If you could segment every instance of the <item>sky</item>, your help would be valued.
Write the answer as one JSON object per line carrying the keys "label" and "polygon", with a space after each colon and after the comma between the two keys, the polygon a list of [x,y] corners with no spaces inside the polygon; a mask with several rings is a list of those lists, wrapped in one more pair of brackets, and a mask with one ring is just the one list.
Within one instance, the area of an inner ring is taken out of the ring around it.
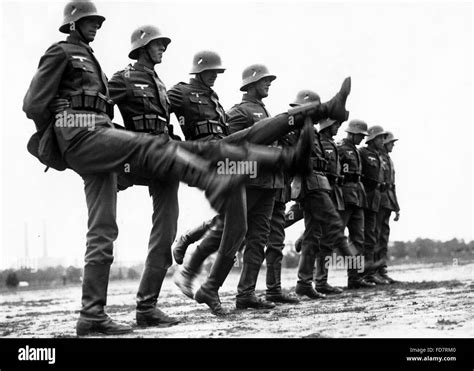
{"label": "sky", "polygon": [[[107,77],[129,64],[130,35],[136,27],[146,24],[154,24],[173,40],[156,71],[168,87],[188,79],[193,55],[199,50],[208,49],[218,51],[227,70],[217,80],[214,87],[226,109],[239,102],[241,73],[249,64],[264,63],[277,78],[264,102],[271,114],[284,112],[299,90],[310,89],[319,93],[324,102],[335,94],[346,76],[352,77],[352,90],[347,103],[351,118],[357,118],[392,131],[399,140],[392,155],[396,170],[398,196],[401,209],[400,221],[391,223],[391,240],[412,240],[418,237],[445,240],[456,238],[473,240],[472,65],[472,29],[473,11],[471,2],[400,2],[234,1],[197,2],[177,1],[131,2],[97,1],[98,11],[107,18],[91,46]],[[64,172],[48,171],[26,151],[26,144],[35,127],[21,110],[23,98],[43,53],[53,43],[63,39],[66,35],[59,33],[65,2],[2,1],[2,50],[5,57],[1,59],[1,108],[2,122],[0,126],[1,206],[0,269],[10,266],[25,256],[25,239],[30,257],[44,256],[44,240],[48,256],[65,259],[68,263],[82,265],[85,248],[87,216],[82,179],[70,169]],[[118,195],[118,223],[120,231],[115,250],[118,261],[144,261],[151,222],[152,205],[146,187],[133,187]],[[202,192],[182,184],[179,191],[180,207],[178,234],[215,215]],[[304,229],[300,222],[287,230],[287,241],[294,241]],[[341,128],[336,139],[344,138],[346,123]],[[116,122],[121,123],[120,113],[116,110]]]}

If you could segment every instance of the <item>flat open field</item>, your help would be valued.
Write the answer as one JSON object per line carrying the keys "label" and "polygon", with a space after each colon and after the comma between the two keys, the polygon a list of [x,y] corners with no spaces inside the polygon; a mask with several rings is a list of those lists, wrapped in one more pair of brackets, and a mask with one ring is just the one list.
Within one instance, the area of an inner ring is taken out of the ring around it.
{"label": "flat open field", "polygon": [[[134,338],[182,338],[223,337],[227,338],[268,337],[296,338],[305,337],[463,337],[474,337],[473,316],[473,262],[455,265],[439,263],[433,264],[403,264],[390,267],[390,275],[403,283],[369,289],[353,290],[321,300],[302,300],[298,305],[278,305],[273,310],[235,310],[235,293],[239,274],[231,273],[221,290],[221,299],[224,306],[232,309],[232,314],[225,318],[214,317],[205,305],[198,304],[181,294],[169,276],[165,281],[158,306],[168,314],[179,318],[183,321],[174,327],[137,329],[133,333],[123,337]],[[47,290],[9,291],[0,293],[0,337],[35,337],[39,338],[60,337],[75,337],[75,325],[80,305],[80,285]],[[114,281],[110,284],[107,310],[110,315],[119,320],[134,324],[135,294],[139,281]],[[282,276],[284,289],[293,290],[296,283],[296,269],[284,269]],[[346,287],[346,272],[341,270],[330,271],[329,283],[342,287]],[[257,286],[257,294],[263,294],[265,287],[265,268],[262,268]]]}

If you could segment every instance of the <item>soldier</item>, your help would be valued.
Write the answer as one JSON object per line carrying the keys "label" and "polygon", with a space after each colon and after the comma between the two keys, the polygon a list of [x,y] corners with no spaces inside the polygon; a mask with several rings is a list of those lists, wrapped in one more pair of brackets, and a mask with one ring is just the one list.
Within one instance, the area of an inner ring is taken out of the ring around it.
{"label": "soldier", "polygon": [[[319,123],[319,132],[326,160],[328,161],[325,174],[331,188],[331,198],[336,209],[340,213],[344,208],[344,203],[341,186],[340,188],[342,177],[338,151],[333,138],[337,133],[342,123],[331,119],[327,119]],[[314,280],[316,290],[324,294],[338,294],[343,293],[341,289],[332,286],[328,284],[328,262],[327,257],[331,257],[332,250],[327,237],[327,229],[321,229],[322,234],[320,246],[320,250],[316,257],[316,264]]]}
{"label": "soldier", "polygon": [[378,262],[376,261],[375,254],[377,242],[377,215],[380,209],[381,193],[380,191],[384,184],[384,176],[383,161],[381,157],[381,153],[386,133],[381,126],[376,125],[368,128],[368,135],[366,139],[366,146],[360,149],[360,153],[362,165],[362,180],[367,198],[367,204],[364,213],[364,244],[365,270],[364,277],[365,281],[374,283],[380,285],[387,284],[387,281],[378,276],[375,269],[367,269],[368,265],[376,266]]}
{"label": "soldier", "polygon": [[386,139],[384,141],[384,148],[381,152],[381,155],[384,167],[384,179],[385,185],[384,190],[381,194],[380,210],[377,215],[378,245],[377,243],[376,259],[382,260],[383,264],[378,270],[379,275],[390,284],[397,283],[394,279],[388,276],[387,271],[387,264],[388,258],[387,253],[390,230],[390,226],[389,225],[391,213],[395,211],[395,216],[394,221],[398,221],[400,216],[400,209],[397,198],[395,186],[395,171],[393,162],[389,155],[392,151],[395,143],[398,139],[394,137],[392,132],[387,131]]}
{"label": "soldier", "polygon": [[[270,222],[270,233],[265,252],[265,256],[267,268],[266,273],[266,300],[277,303],[284,303],[297,304],[299,300],[283,292],[281,286],[281,276],[283,253],[285,237],[285,229],[288,223],[285,212],[286,204],[291,199],[290,192],[291,194],[290,184],[291,178],[290,174],[284,173],[284,188],[277,190],[273,207],[272,216]],[[293,141],[292,138],[285,138],[286,145],[291,145]]]}
{"label": "soldier", "polygon": [[[350,89],[350,79],[345,80],[340,92],[330,102],[318,105],[312,104],[302,107],[303,113],[296,109],[269,119],[264,119],[251,127],[229,135],[226,115],[213,88],[218,73],[223,73],[225,69],[218,54],[210,51],[201,51],[194,56],[192,69],[190,73],[196,76],[187,83],[181,82],[170,89],[168,93],[172,109],[176,114],[186,140],[221,140],[231,143],[242,144],[246,142],[264,144],[270,144],[292,130],[303,127],[304,118],[308,115],[312,117],[329,116],[347,117],[347,112],[343,107]],[[205,238],[175,276],[175,282],[185,295],[209,306],[214,314],[223,316],[227,313],[221,306],[218,291],[233,266],[235,255],[242,244],[247,230],[245,192],[244,187],[239,192],[235,192],[228,202],[229,212],[220,215],[215,227],[209,231]],[[194,295],[192,285],[200,270],[205,259],[218,249],[218,254],[206,281]],[[274,153],[287,152],[274,149]],[[305,141],[300,139],[301,145]],[[296,150],[301,154],[303,150]],[[315,108],[308,110],[310,106]]]}
{"label": "soldier", "polygon": [[[350,240],[360,254],[364,254],[364,209],[366,206],[366,197],[364,187],[361,182],[362,162],[359,152],[356,146],[360,144],[364,137],[368,135],[367,130],[367,125],[364,121],[358,120],[351,120],[346,130],[347,135],[338,147],[343,178],[343,184],[342,188],[345,208],[340,213],[344,226],[348,227]],[[375,286],[374,283],[365,281],[355,268],[348,268],[348,289],[355,289]]]}
{"label": "soldier", "polygon": [[[88,1],[72,1],[65,5],[63,23],[58,30],[69,35],[66,40],[53,44],[41,59],[36,73],[24,98],[23,109],[27,116],[35,122],[37,130],[28,143],[28,150],[44,163],[53,164],[59,169],[70,168],[83,177],[88,211],[88,228],[82,288],[82,307],[76,328],[77,334],[81,336],[96,332],[110,335],[132,332],[131,327],[113,321],[105,312],[110,266],[113,260],[113,243],[118,233],[116,217],[117,173],[129,172],[130,175],[150,179],[181,181],[193,184],[204,190],[212,206],[217,210],[223,210],[230,193],[246,179],[242,176],[217,175],[212,166],[213,161],[228,157],[248,160],[247,154],[242,157],[241,148],[214,143],[184,144],[147,134],[115,129],[111,119],[113,115],[113,106],[109,96],[107,80],[89,44],[95,37],[105,18],[97,12],[95,5]],[[56,98],[60,105],[67,100],[67,107],[60,115],[47,110]],[[202,154],[207,157],[197,156],[192,152]]]}
{"label": "soldier", "polygon": [[[169,101],[166,94],[166,87],[154,70],[155,65],[161,63],[163,54],[172,40],[166,36],[157,27],[150,25],[145,25],[136,29],[131,36],[131,49],[128,56],[137,62],[128,65],[125,69],[114,74],[109,82],[110,97],[118,107],[122,115],[125,126],[128,130],[145,133],[169,140],[169,136],[173,132],[172,127],[169,123]],[[149,240],[147,257],[137,293],[136,320],[138,325],[142,327],[151,326],[169,326],[177,324],[178,320],[168,316],[157,308],[157,301],[166,273],[172,262],[171,253],[171,246],[176,235],[179,210],[178,203],[178,193],[179,183],[176,179],[147,181],[132,179],[135,184],[143,184],[148,185],[153,204],[152,227]],[[131,180],[118,178],[119,184]]]}
{"label": "soldier", "polygon": [[[300,199],[304,210],[305,230],[302,243],[301,254],[298,269],[298,279],[295,291],[297,295],[306,296],[312,299],[322,298],[326,296],[314,289],[312,285],[313,277],[313,271],[316,255],[320,250],[320,238],[322,230],[326,238],[326,244],[339,251],[343,256],[352,256],[353,254],[350,250],[345,237],[342,221],[334,205],[330,195],[332,189],[325,174],[327,170],[327,161],[319,135],[315,128],[315,139],[313,143],[311,154],[312,173],[301,179],[301,190]],[[319,95],[311,91],[303,91],[297,94],[296,100],[292,105],[296,106],[308,101],[316,102],[320,101]]]}
{"label": "soldier", "polygon": [[[281,257],[279,267],[277,262],[278,258],[272,254],[272,250],[277,250],[281,256],[280,246],[273,246],[269,244],[265,254],[265,248],[270,232],[270,223],[274,206],[276,191],[282,189],[284,185],[284,176],[283,172],[274,173],[261,171],[257,168],[257,177],[246,185],[247,213],[247,225],[246,246],[243,256],[243,266],[237,290],[236,303],[237,309],[253,308],[258,309],[269,309],[275,306],[272,302],[260,298],[255,295],[255,288],[260,268],[266,255],[270,258],[267,268],[268,276],[273,290],[266,296],[272,296],[275,301],[285,301],[286,297],[282,296],[281,289],[277,288],[277,277],[281,268]],[[240,90],[245,92],[241,102],[233,107],[227,112],[230,131],[235,132],[251,127],[260,120],[271,116],[261,100],[267,97],[272,81],[277,77],[269,73],[268,69],[265,65],[255,64],[244,69]],[[279,142],[275,142],[272,146],[277,146]]]}

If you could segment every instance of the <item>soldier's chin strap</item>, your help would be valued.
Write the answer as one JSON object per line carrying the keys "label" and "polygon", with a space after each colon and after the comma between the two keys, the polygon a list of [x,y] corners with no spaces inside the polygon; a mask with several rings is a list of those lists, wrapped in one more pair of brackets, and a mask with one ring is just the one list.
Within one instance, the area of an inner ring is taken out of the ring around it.
{"label": "soldier's chin strap", "polygon": [[84,43],[89,44],[89,42],[85,37],[83,33],[79,27],[76,27],[75,30],[79,35],[79,36]]}
{"label": "soldier's chin strap", "polygon": [[144,48],[149,59],[153,66],[156,64],[151,55],[148,49],[148,44],[144,46]]}
{"label": "soldier's chin strap", "polygon": [[206,87],[211,88],[210,86],[205,83],[201,77],[201,73],[199,73],[195,75],[198,80],[206,86]]}

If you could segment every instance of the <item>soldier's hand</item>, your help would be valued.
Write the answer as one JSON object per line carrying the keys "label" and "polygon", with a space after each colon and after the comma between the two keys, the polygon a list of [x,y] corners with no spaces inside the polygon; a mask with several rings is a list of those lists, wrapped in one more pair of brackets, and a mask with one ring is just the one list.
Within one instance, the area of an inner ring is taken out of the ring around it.
{"label": "soldier's hand", "polygon": [[67,99],[59,98],[54,98],[48,107],[49,110],[53,113],[58,113],[63,111],[71,105]]}
{"label": "soldier's hand", "polygon": [[400,217],[400,212],[396,212],[396,214],[394,220],[394,221],[398,221]]}

